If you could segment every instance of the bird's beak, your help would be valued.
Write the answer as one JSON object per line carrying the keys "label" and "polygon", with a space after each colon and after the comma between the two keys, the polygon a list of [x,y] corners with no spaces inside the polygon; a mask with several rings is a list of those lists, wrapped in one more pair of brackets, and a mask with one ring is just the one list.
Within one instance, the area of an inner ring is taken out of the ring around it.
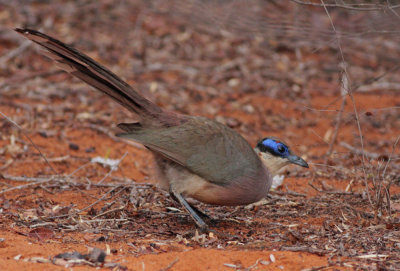
{"label": "bird's beak", "polygon": [[310,168],[309,167],[306,161],[300,157],[295,155],[290,155],[286,158],[292,163],[306,168]]}

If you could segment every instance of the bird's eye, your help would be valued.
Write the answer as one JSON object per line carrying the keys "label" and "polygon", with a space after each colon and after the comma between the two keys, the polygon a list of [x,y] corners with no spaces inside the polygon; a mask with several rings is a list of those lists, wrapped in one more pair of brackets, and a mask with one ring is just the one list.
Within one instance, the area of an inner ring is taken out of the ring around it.
{"label": "bird's eye", "polygon": [[278,145],[277,149],[280,153],[284,153],[285,151],[285,147],[282,145]]}

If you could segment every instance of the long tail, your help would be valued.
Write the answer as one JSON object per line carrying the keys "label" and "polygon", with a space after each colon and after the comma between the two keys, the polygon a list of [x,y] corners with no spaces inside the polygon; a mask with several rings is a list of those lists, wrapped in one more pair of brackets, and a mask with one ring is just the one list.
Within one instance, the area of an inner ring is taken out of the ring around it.
{"label": "long tail", "polygon": [[156,105],[142,96],[130,86],[116,75],[84,54],[56,39],[37,31],[29,29],[17,29],[15,31],[43,47],[48,51],[45,55],[57,62],[61,68],[106,94],[123,106],[137,114],[143,121],[150,120],[153,122],[161,121],[162,122],[164,111]]}

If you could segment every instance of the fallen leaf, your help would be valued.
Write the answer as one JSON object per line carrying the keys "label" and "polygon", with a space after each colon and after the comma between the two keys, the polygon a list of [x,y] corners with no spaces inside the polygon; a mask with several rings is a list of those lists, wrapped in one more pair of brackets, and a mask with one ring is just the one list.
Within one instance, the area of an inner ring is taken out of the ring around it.
{"label": "fallen leaf", "polygon": [[40,228],[36,228],[30,231],[28,234],[29,237],[37,238],[37,239],[42,241],[48,239],[54,238],[55,235],[53,231],[50,229],[42,227],[38,227]]}

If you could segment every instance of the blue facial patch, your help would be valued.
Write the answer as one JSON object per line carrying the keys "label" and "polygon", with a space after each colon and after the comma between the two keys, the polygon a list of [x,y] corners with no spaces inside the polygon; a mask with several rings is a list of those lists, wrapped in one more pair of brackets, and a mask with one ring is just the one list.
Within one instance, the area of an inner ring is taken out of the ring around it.
{"label": "blue facial patch", "polygon": [[268,138],[266,139],[261,143],[266,147],[271,149],[275,149],[277,144],[275,140]]}
{"label": "blue facial patch", "polygon": [[289,156],[289,150],[287,146],[283,143],[270,138],[266,138],[266,139],[262,141],[262,145],[266,148],[264,149],[268,150],[271,154],[282,157],[286,157]]}

